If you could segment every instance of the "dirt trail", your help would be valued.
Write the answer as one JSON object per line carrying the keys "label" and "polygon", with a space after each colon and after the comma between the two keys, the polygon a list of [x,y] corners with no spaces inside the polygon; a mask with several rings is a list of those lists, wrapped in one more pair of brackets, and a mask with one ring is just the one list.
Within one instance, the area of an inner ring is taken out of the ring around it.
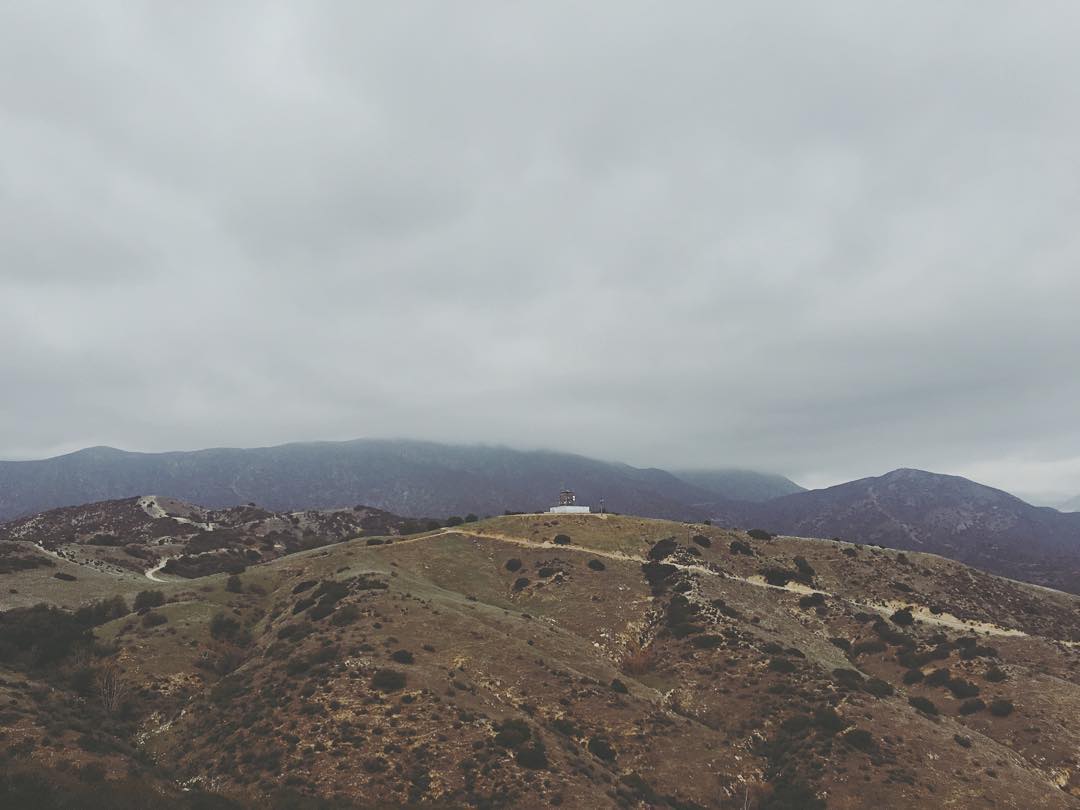
{"label": "dirt trail", "polygon": [[166,557],[153,567],[144,572],[147,578],[152,581],[162,583],[167,581],[156,576],[157,572],[163,569],[166,565],[174,557]]}

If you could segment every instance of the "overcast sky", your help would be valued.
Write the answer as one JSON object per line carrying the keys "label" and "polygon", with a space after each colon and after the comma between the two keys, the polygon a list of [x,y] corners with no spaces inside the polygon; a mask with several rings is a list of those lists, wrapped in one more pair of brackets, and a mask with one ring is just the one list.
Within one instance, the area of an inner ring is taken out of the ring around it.
{"label": "overcast sky", "polygon": [[751,466],[785,473],[811,487],[906,466],[963,474],[1024,493],[1080,494],[1080,6],[1077,2],[691,2],[103,3],[0,2],[0,458],[40,457],[99,443],[137,450],[263,445],[295,440],[399,436],[569,450],[643,466]]}

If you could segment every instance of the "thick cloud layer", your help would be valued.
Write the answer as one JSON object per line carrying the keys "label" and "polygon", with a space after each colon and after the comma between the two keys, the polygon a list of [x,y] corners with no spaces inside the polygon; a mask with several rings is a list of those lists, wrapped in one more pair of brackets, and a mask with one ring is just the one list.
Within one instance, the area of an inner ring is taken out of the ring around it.
{"label": "thick cloud layer", "polygon": [[782,471],[811,486],[907,465],[965,474],[1025,492],[1080,492],[1080,227],[1080,7],[1071,2],[1014,3],[619,3],[183,3],[4,4],[0,22],[0,457],[36,456],[101,442],[138,450],[262,444],[301,439],[394,436],[546,446],[658,466],[746,465]]}

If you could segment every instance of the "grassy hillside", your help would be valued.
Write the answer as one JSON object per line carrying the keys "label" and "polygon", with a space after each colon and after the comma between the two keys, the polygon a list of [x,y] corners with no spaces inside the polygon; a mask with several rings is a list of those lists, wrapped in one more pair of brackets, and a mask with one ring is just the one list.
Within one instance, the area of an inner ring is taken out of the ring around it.
{"label": "grassy hillside", "polygon": [[[1080,806],[1080,777],[1074,755],[1080,743],[1080,598],[999,579],[933,555],[795,538],[759,539],[719,528],[629,517],[522,515],[502,517],[406,538],[364,538],[292,554],[243,572],[152,585],[164,602],[135,614],[54,615],[8,612],[0,626],[0,703],[6,705],[2,792],[45,766],[65,775],[57,791],[127,790],[146,784],[170,801],[186,801],[175,786],[195,786],[238,805],[284,801],[287,795],[363,806],[828,808],[974,806],[1069,808]],[[42,650],[15,629],[35,624],[61,628],[72,649]],[[101,675],[112,672],[128,687],[122,700],[108,708],[100,695]],[[4,574],[4,584],[33,592],[41,584],[32,571]],[[118,578],[116,592],[133,601],[132,583]]]}

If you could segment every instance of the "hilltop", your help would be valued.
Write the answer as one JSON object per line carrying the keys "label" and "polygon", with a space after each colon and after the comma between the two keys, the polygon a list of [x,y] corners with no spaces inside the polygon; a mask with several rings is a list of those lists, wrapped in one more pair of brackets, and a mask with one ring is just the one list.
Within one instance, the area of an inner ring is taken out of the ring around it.
{"label": "hilltop", "polygon": [[[367,537],[294,553],[229,574],[153,584],[125,572],[113,578],[115,599],[68,620],[40,609],[4,613],[0,629],[6,755],[0,796],[105,796],[115,807],[153,790],[162,806],[188,806],[206,790],[218,796],[215,807],[272,806],[288,793],[356,806],[841,808],[963,806],[1079,808],[1080,598],[987,575],[936,555],[612,515],[521,515],[501,517],[404,537]],[[99,646],[87,656],[53,642],[44,649],[20,632],[35,624],[91,633]],[[126,685],[126,696],[110,708],[93,688],[105,672]],[[75,602],[86,566],[64,559],[55,561]],[[38,588],[31,570],[2,575],[17,590]]]}

